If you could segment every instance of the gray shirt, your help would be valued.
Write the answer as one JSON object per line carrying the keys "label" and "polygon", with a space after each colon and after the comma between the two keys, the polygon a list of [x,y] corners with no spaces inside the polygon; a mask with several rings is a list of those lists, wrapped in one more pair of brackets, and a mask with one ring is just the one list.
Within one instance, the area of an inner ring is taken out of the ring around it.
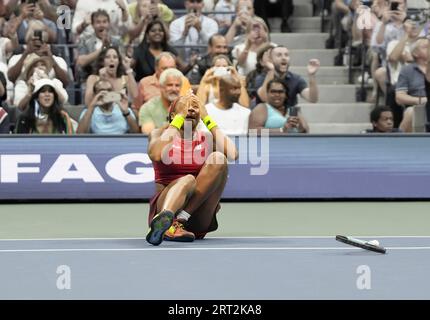
{"label": "gray shirt", "polygon": [[425,84],[425,76],[416,63],[413,63],[408,65],[403,66],[400,72],[397,84],[396,85],[396,92],[401,91],[405,91],[408,95],[416,97],[426,97]]}

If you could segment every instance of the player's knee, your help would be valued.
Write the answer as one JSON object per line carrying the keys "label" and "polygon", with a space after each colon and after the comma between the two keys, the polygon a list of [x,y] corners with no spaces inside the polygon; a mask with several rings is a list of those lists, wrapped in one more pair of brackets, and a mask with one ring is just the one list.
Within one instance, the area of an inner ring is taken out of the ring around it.
{"label": "player's knee", "polygon": [[196,184],[196,180],[194,176],[190,174],[186,175],[181,178],[181,183],[183,186],[187,191],[191,191],[195,189]]}
{"label": "player's knee", "polygon": [[211,153],[207,160],[207,164],[212,166],[215,168],[213,169],[224,170],[227,168],[227,159],[225,155],[222,153],[217,151],[212,153]]}

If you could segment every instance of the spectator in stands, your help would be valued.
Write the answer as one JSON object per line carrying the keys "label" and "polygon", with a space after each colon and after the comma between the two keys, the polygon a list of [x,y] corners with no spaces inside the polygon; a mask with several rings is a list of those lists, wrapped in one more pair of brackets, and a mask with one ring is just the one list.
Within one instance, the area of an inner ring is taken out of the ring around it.
{"label": "spectator in stands", "polygon": [[[168,52],[163,52],[155,58],[155,73],[142,79],[139,83],[138,88],[138,94],[136,98],[133,103],[133,108],[137,111],[139,111],[142,105],[147,102],[154,97],[161,95],[159,79],[162,72],[167,69],[172,68],[176,69],[176,57],[172,53]],[[184,76],[182,79],[182,83],[180,91],[180,95],[182,96],[186,94],[190,91],[191,87],[189,80]]]}
{"label": "spectator in stands", "polygon": [[246,38],[246,42],[235,46],[232,51],[232,55],[237,63],[238,70],[241,75],[245,76],[251,71],[255,70],[257,61],[257,52],[259,48],[269,42],[269,30],[266,24],[260,17],[255,17],[250,20],[247,27]]}
{"label": "spectator in stands", "polygon": [[4,74],[0,70],[0,133],[10,133],[10,120],[9,109],[7,105],[7,93],[6,78]]}
{"label": "spectator in stands", "polygon": [[238,0],[235,7],[236,15],[234,20],[230,27],[225,36],[228,44],[234,46],[241,43],[245,41],[245,37],[247,26],[251,19],[255,16],[253,4],[252,0]]}
{"label": "spectator in stands", "polygon": [[44,14],[40,7],[39,3],[29,3],[23,2],[20,7],[20,13],[18,17],[17,16],[19,26],[18,31],[18,38],[20,43],[25,43],[26,37],[30,22],[35,20],[40,21],[43,29],[48,35],[46,42],[51,43],[57,43],[57,28],[56,24],[52,21],[45,18]]}
{"label": "spectator in stands", "polygon": [[114,92],[118,92],[130,97],[133,101],[137,96],[137,84],[134,77],[133,70],[130,65],[131,59],[127,57],[122,57],[117,47],[108,47],[101,52],[98,61],[98,70],[96,74],[89,76],[86,83],[85,102],[86,106],[90,104],[94,97],[95,90],[94,89],[94,85],[101,79],[109,81],[112,85],[112,89]]}
{"label": "spectator in stands", "polygon": [[168,111],[170,105],[175,99],[179,97],[180,91],[182,84],[183,75],[178,69],[170,68],[162,72],[159,79],[161,96],[157,96],[151,99],[140,108],[139,115],[139,123],[141,127],[141,132],[148,135],[153,129],[162,127],[163,125],[167,123]]}
{"label": "spectator in stands", "polygon": [[238,103],[248,109],[250,103],[248,94],[246,88],[246,84],[243,78],[240,76],[228,57],[224,55],[216,55],[213,60],[212,68],[208,69],[200,84],[196,95],[200,100],[203,104],[212,103],[216,104],[220,100],[219,86],[219,82],[222,77],[229,74],[239,78],[241,81],[241,92]]}
{"label": "spectator in stands", "polygon": [[224,133],[230,135],[234,135],[247,134],[248,130],[248,123],[250,111],[249,109],[242,106],[238,103],[241,92],[241,83],[238,75],[228,74],[220,78],[219,83],[219,92],[220,96],[219,100],[214,103],[210,103],[205,106],[209,115],[213,118]]}
{"label": "spectator in stands", "polygon": [[[33,60],[41,57],[47,59],[52,67],[47,74],[50,79],[59,79],[65,88],[69,84],[68,66],[64,59],[52,53],[50,45],[46,43],[48,36],[46,32],[40,26],[41,22],[35,22],[33,21],[28,29],[26,37],[26,43],[23,53],[12,56],[9,61],[8,66],[8,77],[10,81],[14,82],[16,87],[18,85],[18,81],[24,81],[24,84],[20,83],[20,85],[25,85],[21,87],[24,91],[17,95],[17,91],[15,87],[14,105],[19,106],[20,101],[27,92],[27,90],[25,90],[27,80],[25,72]],[[40,36],[35,36],[35,31],[39,31],[41,32]],[[29,102],[30,96],[26,98]]]}
{"label": "spectator in stands", "polygon": [[420,38],[411,46],[411,52],[415,62],[402,67],[396,87],[396,101],[398,104],[407,107],[403,113],[403,119],[399,127],[404,132],[412,132],[413,128],[414,106],[423,104],[427,104],[427,97],[425,80],[427,72],[427,62],[429,57],[428,46],[429,48],[428,40],[424,38]]}
{"label": "spectator in stands", "polygon": [[399,128],[404,132],[413,132],[412,124],[414,108],[411,106],[425,104],[427,101],[427,97],[425,87],[425,76],[427,71],[428,51],[428,39],[418,39],[413,45],[411,49],[411,53],[414,59],[414,63],[403,66],[400,72],[397,84],[396,85],[396,102],[400,105],[407,107],[407,108],[404,112],[402,121]]}
{"label": "spectator in stands", "polygon": [[115,95],[113,86],[108,80],[101,79],[93,85],[94,96],[92,100],[82,112],[80,116],[77,133],[82,134],[88,133],[101,134],[114,134],[137,133],[140,131],[134,113],[128,105],[128,98],[124,93],[116,94]]}
{"label": "spectator in stands", "polygon": [[267,85],[267,103],[260,103],[251,112],[249,120],[249,129],[256,129],[260,130],[264,128],[269,130],[269,132],[280,133],[306,133],[309,131],[308,124],[300,112],[295,115],[290,114],[290,108],[287,110],[285,103],[287,99],[287,94],[288,90],[287,86],[283,80],[274,78]]}
{"label": "spectator in stands", "polygon": [[41,79],[35,82],[33,94],[28,106],[23,113],[19,115],[15,129],[16,133],[35,134],[74,134],[73,127],[69,114],[62,108],[64,104],[68,98],[67,93],[62,86],[62,83],[56,79]]}
{"label": "spectator in stands", "polygon": [[8,109],[6,101],[7,101],[7,93],[6,78],[4,74],[0,71],[0,134],[6,134],[10,133],[10,116],[8,112]]}
{"label": "spectator in stands", "polygon": [[177,9],[181,10],[186,9],[184,2],[184,0],[163,0],[163,3],[173,10]]}
{"label": "spectator in stands", "polygon": [[191,84],[199,84],[201,81],[207,70],[213,66],[213,58],[218,55],[222,54],[223,55],[228,55],[228,51],[229,51],[225,37],[219,34],[215,34],[209,38],[207,54],[202,57],[198,61],[195,67],[189,76]]}
{"label": "spectator in stands", "polygon": [[[383,7],[381,14],[381,21],[377,24],[373,30],[371,42],[372,49],[378,54],[381,60],[381,67],[376,70],[374,74],[375,79],[383,92],[386,93],[386,84],[387,75],[386,71],[387,47],[392,40],[400,40],[403,36],[405,32],[403,23],[406,17],[406,11],[407,9],[405,0],[390,1],[390,6]],[[391,10],[391,3],[398,3],[396,10]]]}
{"label": "spectator in stands", "polygon": [[395,89],[398,79],[400,71],[403,65],[415,62],[411,54],[411,46],[418,38],[421,29],[419,23],[409,17],[405,20],[404,25],[405,35],[399,40],[393,40],[388,43],[387,50],[387,79],[386,100],[386,104],[391,107],[394,117],[394,125],[397,129],[402,119],[403,113],[403,108],[396,103],[395,98]]}
{"label": "spectator in stands", "polygon": [[354,16],[354,12],[360,1],[354,0],[333,0],[331,11],[332,9],[330,32],[330,37],[328,41],[331,45],[327,45],[327,48],[339,48],[344,46],[345,41],[341,35],[345,32],[352,31],[352,21]]}
{"label": "spectator in stands", "polygon": [[293,0],[254,0],[254,7],[256,15],[263,18],[267,25],[269,26],[268,17],[278,17],[282,18],[281,28],[281,32],[291,32],[288,22],[288,18],[293,14],[294,8]]}
{"label": "spectator in stands", "polygon": [[15,49],[17,49],[19,45],[17,35],[18,20],[14,17],[7,22],[3,19],[0,18],[0,30],[3,30],[0,34],[0,71],[7,72],[7,61],[10,57]]}
{"label": "spectator in stands", "polygon": [[[73,16],[72,29],[72,33],[77,36],[84,32],[86,37],[87,36],[93,33],[95,29],[90,28],[90,22],[89,17],[95,12],[101,10],[105,11],[109,18],[111,35],[118,37],[127,34],[128,30],[131,26],[128,11],[125,0],[78,0],[77,2],[75,11]],[[93,21],[91,17],[91,24],[94,28]]]}
{"label": "spectator in stands", "polygon": [[171,52],[175,57],[179,69],[185,73],[186,73],[191,69],[192,65],[186,65],[178,55],[178,52],[168,43],[169,35],[168,29],[165,26],[159,19],[149,22],[143,40],[135,50],[133,55],[135,63],[136,77],[136,81],[139,81],[143,78],[154,74],[155,70],[155,58],[163,52]]}
{"label": "spectator in stands", "polygon": [[385,133],[398,132],[402,132],[399,128],[394,128],[394,124],[393,113],[390,107],[386,106],[376,106],[370,114],[370,119],[373,128],[365,131],[365,133]]}
{"label": "spectator in stands", "polygon": [[265,76],[270,70],[271,64],[270,54],[271,56],[271,51],[275,46],[272,44],[268,44],[261,46],[257,52],[257,60],[256,69],[250,72],[246,77],[246,86],[248,94],[250,98],[250,107],[252,108],[256,106],[257,97],[257,93],[258,87],[256,86],[256,82],[257,78],[265,77]]}
{"label": "spectator in stands", "polygon": [[128,5],[128,10],[131,17],[132,23],[129,32],[130,39],[129,40],[130,44],[136,37],[139,43],[142,41],[148,24],[152,21],[158,19],[165,24],[169,24],[173,20],[174,16],[174,12],[168,7],[164,4],[151,0],[138,0]]}
{"label": "spectator in stands", "polygon": [[85,81],[95,68],[94,64],[97,60],[103,49],[110,46],[115,46],[120,48],[120,52],[123,51],[123,45],[120,38],[111,35],[111,24],[109,14],[104,10],[97,10],[91,14],[91,24],[94,30],[94,33],[89,35],[83,35],[79,37],[78,52],[76,63],[79,69],[79,77],[81,81]]}
{"label": "spectator in stands", "polygon": [[309,86],[303,78],[299,75],[289,71],[290,61],[289,50],[285,47],[279,46],[272,49],[270,56],[271,60],[267,65],[270,70],[265,76],[261,75],[256,78],[256,86],[259,88],[257,92],[259,100],[263,102],[267,102],[267,85],[269,81],[276,77],[285,80],[288,89],[286,106],[288,107],[297,105],[298,102],[297,97],[298,94],[308,102],[315,103],[318,101],[318,90],[316,78],[316,74],[320,67],[320,63],[318,59],[311,59],[308,64],[307,69],[309,80]]}
{"label": "spectator in stands", "polygon": [[14,105],[18,107],[19,110],[24,111],[28,105],[33,95],[34,87],[34,83],[38,80],[42,79],[49,78],[49,74],[52,69],[52,62],[45,57],[41,57],[34,56],[33,55],[31,59],[27,59],[25,64],[23,68],[24,76],[22,80],[17,80],[14,89]]}
{"label": "spectator in stands", "polygon": [[225,14],[218,13],[214,15],[214,19],[217,21],[219,28],[219,33],[222,34],[226,34],[232,24],[234,16],[231,12],[235,12],[235,1],[231,0],[218,0],[215,6],[214,7],[214,11],[219,12],[228,12]]}
{"label": "spectator in stands", "polygon": [[212,35],[218,32],[218,25],[216,21],[202,14],[203,5],[203,0],[185,0],[185,6],[187,10],[187,14],[173,21],[170,25],[170,39],[172,44],[177,45],[185,45],[189,46],[198,45],[206,45]]}
{"label": "spectator in stands", "polygon": [[7,100],[7,89],[6,78],[3,72],[0,71],[0,106],[3,106],[3,102],[4,104]]}

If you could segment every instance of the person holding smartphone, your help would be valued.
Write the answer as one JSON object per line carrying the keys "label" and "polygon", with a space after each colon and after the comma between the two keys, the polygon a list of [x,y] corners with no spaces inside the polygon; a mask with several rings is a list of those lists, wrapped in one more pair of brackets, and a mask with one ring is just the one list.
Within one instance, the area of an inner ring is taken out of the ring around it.
{"label": "person holding smartphone", "polygon": [[185,7],[187,10],[187,14],[173,21],[170,25],[170,40],[173,45],[186,45],[190,46],[195,45],[206,45],[213,34],[218,33],[218,25],[215,20],[202,14],[202,10],[204,6],[203,0],[185,0]]}
{"label": "person holding smartphone", "polygon": [[269,130],[269,133],[306,133],[310,131],[307,123],[303,116],[299,111],[298,107],[292,106],[287,109],[285,105],[288,89],[286,84],[283,80],[275,78],[267,83],[267,102],[265,103],[258,104],[252,111],[249,118],[249,129],[256,129],[260,131],[263,129]]}
{"label": "person holding smartphone", "polygon": [[115,134],[138,133],[139,129],[135,116],[128,104],[128,97],[123,93],[115,92],[113,86],[108,80],[101,79],[94,84],[94,96],[91,101],[82,112],[79,119],[79,124],[77,130],[78,134],[92,133],[97,134]]}

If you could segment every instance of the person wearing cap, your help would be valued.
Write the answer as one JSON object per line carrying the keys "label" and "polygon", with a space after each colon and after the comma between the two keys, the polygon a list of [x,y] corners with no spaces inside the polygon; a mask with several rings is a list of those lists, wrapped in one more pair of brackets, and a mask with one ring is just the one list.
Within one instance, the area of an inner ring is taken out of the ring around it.
{"label": "person wearing cap", "polygon": [[45,57],[39,57],[36,55],[31,55],[24,63],[22,72],[23,78],[16,81],[14,88],[14,95],[13,104],[18,107],[19,110],[24,111],[28,104],[33,94],[34,86],[34,81],[44,78],[49,78],[48,74],[49,74],[52,69],[52,64],[50,60]]}
{"label": "person wearing cap", "polygon": [[15,133],[22,134],[74,134],[74,129],[71,119],[68,114],[63,108],[64,103],[67,101],[68,97],[67,93],[64,89],[61,82],[56,79],[52,80],[46,78],[35,81],[32,96],[28,105],[24,112],[19,115],[16,125]]}
{"label": "person wearing cap", "polygon": [[[153,130],[149,137],[148,154],[153,164],[155,175],[156,193],[150,201],[149,231],[145,239],[152,245],[160,245],[163,240],[186,242],[190,242],[196,239],[203,239],[208,232],[215,231],[218,227],[216,215],[220,208],[220,199],[227,181],[228,173],[228,162],[238,158],[238,151],[233,141],[223,133],[214,120],[208,114],[205,107],[197,97],[191,93],[185,96],[175,99],[169,108],[168,123],[161,128]],[[208,131],[199,130],[198,126],[202,119]]]}
{"label": "person wearing cap", "polygon": [[79,124],[77,130],[78,134],[94,133],[95,134],[114,134],[139,133],[139,128],[134,114],[128,103],[128,97],[123,93],[115,92],[111,83],[107,80],[102,79],[95,82],[93,89],[95,94],[92,100],[82,112],[79,119]]}

